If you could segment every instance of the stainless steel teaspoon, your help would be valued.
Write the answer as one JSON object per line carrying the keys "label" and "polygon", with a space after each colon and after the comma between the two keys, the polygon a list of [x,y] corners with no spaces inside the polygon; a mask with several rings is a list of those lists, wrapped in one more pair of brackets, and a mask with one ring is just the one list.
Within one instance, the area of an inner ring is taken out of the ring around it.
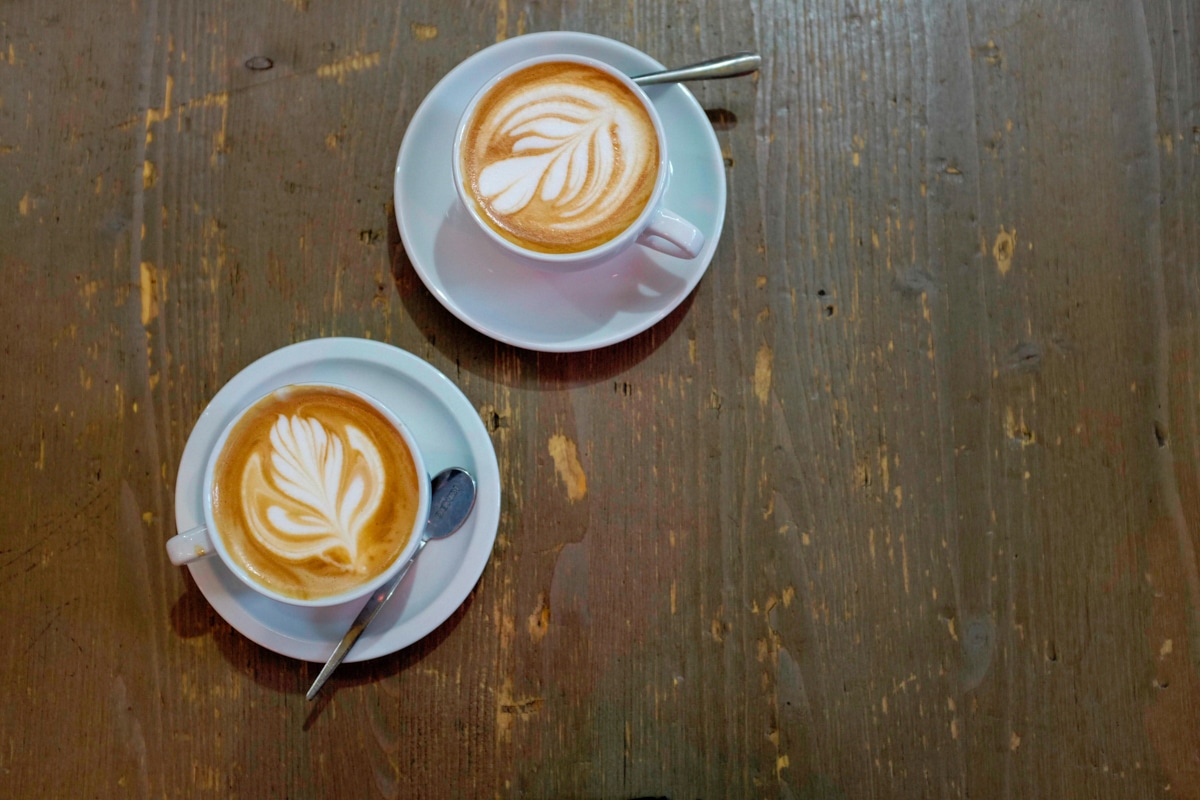
{"label": "stainless steel teaspoon", "polygon": [[439,473],[431,480],[431,496],[429,516],[418,547],[405,566],[390,580],[371,595],[306,694],[307,700],[313,700],[323,685],[332,674],[367,627],[391,597],[429,540],[444,538],[456,532],[469,516],[474,504],[476,492],[474,480],[468,472],[460,468],[450,468]]}
{"label": "stainless steel teaspoon", "polygon": [[688,66],[634,76],[631,80],[642,86],[685,81],[735,77],[752,73],[760,68],[761,58],[758,54],[746,52],[723,56]]}

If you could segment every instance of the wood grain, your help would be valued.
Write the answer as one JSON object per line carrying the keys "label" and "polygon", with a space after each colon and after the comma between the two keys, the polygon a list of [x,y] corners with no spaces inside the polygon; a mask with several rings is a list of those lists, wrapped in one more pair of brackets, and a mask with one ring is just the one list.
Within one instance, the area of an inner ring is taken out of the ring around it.
{"label": "wood grain", "polygon": [[[1200,15],[1189,0],[910,2],[843,0],[604,4],[557,2],[140,2],[92,6],[10,2],[0,24],[0,264],[4,276],[0,449],[0,588],[12,643],[0,660],[0,774],[11,797],[974,797],[1199,798],[1200,610]],[[756,78],[691,85],[713,122],[726,164],[730,202],[717,255],[697,291],[653,330],[598,352],[550,356],[504,346],[462,325],[423,286],[398,239],[390,188],[397,148],[421,99],[460,60],[497,41],[541,30],[581,30],[621,39],[672,65],[746,49],[765,58]],[[384,340],[424,357],[461,387],[487,425],[502,468],[503,513],[492,560],[469,600],[433,635],[390,658],[342,667],[316,705],[303,699],[317,668],[272,653],[236,634],[163,551],[174,530],[174,477],[190,429],[215,391],[253,359],[289,343],[332,334]]]}

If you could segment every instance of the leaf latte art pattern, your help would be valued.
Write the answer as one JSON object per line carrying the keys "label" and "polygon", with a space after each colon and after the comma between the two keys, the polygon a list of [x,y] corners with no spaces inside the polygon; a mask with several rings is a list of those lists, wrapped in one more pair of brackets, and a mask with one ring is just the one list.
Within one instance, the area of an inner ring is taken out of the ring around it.
{"label": "leaf latte art pattern", "polygon": [[654,124],[638,97],[620,81],[593,67],[571,63],[539,64],[502,79],[479,103],[463,143],[461,162],[466,180],[482,211],[502,234],[552,251],[562,244],[579,244],[566,250],[585,249],[620,233],[640,214],[654,188],[658,172],[658,143]]}
{"label": "leaf latte art pattern", "polygon": [[480,193],[488,198],[494,210],[501,214],[514,214],[525,208],[536,195],[559,208],[563,223],[582,214],[604,215],[610,206],[619,203],[636,177],[636,162],[618,161],[618,155],[633,149],[627,125],[622,125],[617,110],[590,102],[587,97],[572,97],[571,87],[564,87],[564,95],[529,104],[516,111],[501,132],[512,139],[512,157],[490,164],[480,174]]}
{"label": "leaf latte art pattern", "polygon": [[280,415],[270,431],[270,456],[265,461],[256,453],[248,462],[242,480],[242,496],[256,500],[247,504],[247,522],[259,544],[281,559],[298,561],[314,557],[351,571],[357,567],[359,537],[379,507],[383,494],[383,463],[379,451],[368,437],[350,424],[335,433],[315,418]]}

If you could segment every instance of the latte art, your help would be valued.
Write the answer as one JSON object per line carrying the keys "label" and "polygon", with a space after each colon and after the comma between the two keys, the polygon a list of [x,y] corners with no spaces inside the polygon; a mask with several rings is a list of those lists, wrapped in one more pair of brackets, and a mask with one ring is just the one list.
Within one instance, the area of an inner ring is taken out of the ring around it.
{"label": "latte art", "polygon": [[355,427],[346,424],[341,436],[329,432],[319,419],[279,416],[270,433],[271,452],[268,461],[253,453],[242,478],[242,497],[248,499],[247,522],[257,542],[277,558],[293,561],[316,557],[346,571],[357,569],[358,541],[381,501],[386,475],[380,454],[369,438]]}
{"label": "latte art", "polygon": [[589,65],[571,62],[544,62],[522,69],[502,79],[480,100],[465,131],[459,155],[463,178],[482,215],[497,232],[518,245],[542,252],[580,252],[616,237],[639,217],[653,193],[658,176],[659,148],[653,121],[637,95],[619,79]]}
{"label": "latte art", "polygon": [[303,599],[327,597],[351,590],[379,575],[391,565],[411,538],[420,500],[417,468],[405,440],[389,419],[371,404],[351,393],[329,386],[296,386],[269,395],[249,410],[232,430],[215,465],[212,495],[213,516],[217,531],[230,556],[254,581],[282,595]]}

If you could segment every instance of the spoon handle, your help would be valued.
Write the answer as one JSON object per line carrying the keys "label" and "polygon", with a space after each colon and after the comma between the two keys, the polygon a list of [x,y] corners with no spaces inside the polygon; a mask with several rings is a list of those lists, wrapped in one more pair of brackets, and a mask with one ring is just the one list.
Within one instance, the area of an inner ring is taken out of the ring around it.
{"label": "spoon handle", "polygon": [[388,602],[429,540],[445,538],[459,530],[469,516],[474,506],[476,491],[474,479],[465,469],[455,467],[441,471],[431,481],[431,497],[429,514],[416,550],[399,572],[371,594],[306,694],[308,700],[313,700],[327,680],[341,663],[364,631]]}
{"label": "spoon handle", "polygon": [[370,596],[307,692],[305,697],[311,701],[318,693],[323,685],[342,662],[347,654],[379,612],[391,597],[428,541],[428,538],[422,538],[414,554],[399,572]]}
{"label": "spoon handle", "polygon": [[643,86],[684,81],[734,77],[749,74],[759,70],[762,58],[756,53],[743,52],[715,58],[690,66],[633,76],[632,80],[639,85]]}

